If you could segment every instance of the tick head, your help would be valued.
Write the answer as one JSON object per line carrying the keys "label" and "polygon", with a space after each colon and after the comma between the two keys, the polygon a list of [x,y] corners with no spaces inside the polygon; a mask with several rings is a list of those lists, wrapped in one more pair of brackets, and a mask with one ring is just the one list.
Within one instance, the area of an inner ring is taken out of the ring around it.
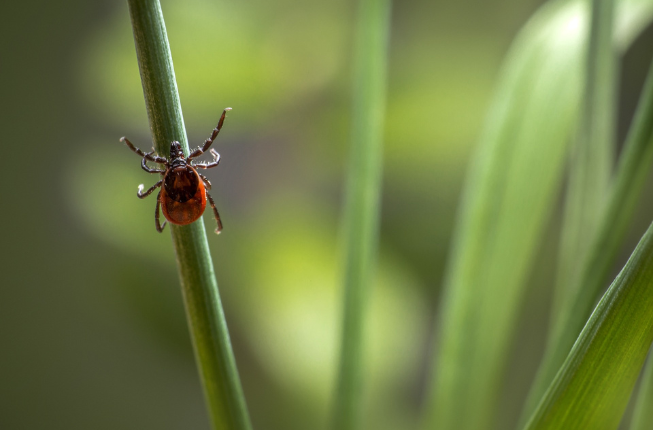
{"label": "tick head", "polygon": [[180,142],[174,141],[171,143],[170,152],[170,159],[183,158],[183,153]]}

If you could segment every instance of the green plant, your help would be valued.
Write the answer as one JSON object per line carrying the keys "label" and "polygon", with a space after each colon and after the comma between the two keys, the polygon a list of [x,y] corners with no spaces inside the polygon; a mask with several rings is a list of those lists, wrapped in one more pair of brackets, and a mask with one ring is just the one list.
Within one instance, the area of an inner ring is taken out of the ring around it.
{"label": "green plant", "polygon": [[386,75],[391,1],[387,0],[360,0],[359,5],[353,83],[353,94],[350,156],[346,192],[346,201],[343,217],[345,239],[344,284],[344,308],[340,365],[332,422],[333,430],[353,430],[361,427],[361,398],[363,393],[364,345],[364,331],[366,308],[374,272],[379,223],[383,133],[385,109]]}
{"label": "green plant", "polygon": [[[615,10],[611,1],[592,1],[556,1],[546,4],[521,32],[509,55],[466,186],[445,287],[434,375],[430,387],[425,429],[492,429],[496,400],[505,368],[508,348],[517,324],[518,309],[528,285],[527,274],[536,263],[535,256],[567,165],[569,178],[560,254],[557,293],[547,351],[521,421],[528,428],[616,428],[650,345],[650,306],[636,311],[629,307],[651,295],[648,232],[624,269],[597,307],[581,334],[620,245],[653,158],[651,77],[646,85],[623,153],[613,174],[614,143],[615,57],[650,18],[651,8],[642,2],[619,1]],[[635,10],[644,12],[639,23],[628,19]],[[616,346],[615,339],[628,343],[633,349]],[[600,412],[591,405],[604,405]],[[575,142],[570,152],[567,143]]]}
{"label": "green plant", "polygon": [[[476,154],[468,174],[446,278],[433,376],[428,391],[424,429],[477,430],[492,429],[496,403],[521,303],[528,287],[528,274],[537,263],[536,254],[565,175],[569,178],[565,203],[555,303],[546,353],[520,423],[526,429],[617,428],[653,338],[653,226],[649,229],[620,274],[592,312],[623,238],[653,159],[653,78],[649,77],[623,151],[613,172],[617,56],[653,17],[653,5],[643,0],[611,1],[557,0],[546,4],[521,32],[508,55]],[[345,238],[343,339],[332,421],[333,429],[357,429],[362,423],[364,323],[378,239],[383,126],[390,0],[361,0],[356,46],[350,162],[343,219]],[[250,424],[222,312],[202,220],[189,226],[171,228],[197,360],[214,428],[249,429]],[[166,155],[170,140],[178,140],[188,149],[161,10],[156,0],[129,0],[147,107],[157,151]],[[653,372],[649,364],[639,395],[632,429],[653,427],[647,403],[652,396]]]}
{"label": "green plant", "polygon": [[[250,429],[251,426],[230,342],[209,250],[203,221],[201,217],[197,222],[184,226],[170,225],[191,336],[207,404],[214,429]],[[170,51],[161,8],[158,0],[128,0],[144,94],[154,142],[158,153],[169,156],[170,142],[180,141],[186,156],[189,151]]]}

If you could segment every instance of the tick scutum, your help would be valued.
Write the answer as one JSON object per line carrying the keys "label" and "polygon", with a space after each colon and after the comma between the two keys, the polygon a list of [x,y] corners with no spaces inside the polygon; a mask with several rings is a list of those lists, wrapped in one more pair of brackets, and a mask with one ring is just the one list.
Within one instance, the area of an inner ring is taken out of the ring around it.
{"label": "tick scutum", "polygon": [[170,198],[177,202],[183,203],[191,199],[197,193],[199,184],[199,178],[197,173],[190,165],[180,165],[175,167],[171,167],[165,176],[164,185],[166,193]]}

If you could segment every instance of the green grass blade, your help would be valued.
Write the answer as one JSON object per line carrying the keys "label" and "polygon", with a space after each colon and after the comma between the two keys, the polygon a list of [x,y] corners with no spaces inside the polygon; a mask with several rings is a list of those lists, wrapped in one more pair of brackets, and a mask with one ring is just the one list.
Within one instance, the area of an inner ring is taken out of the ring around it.
{"label": "green grass blade", "polygon": [[373,277],[373,268],[376,257],[379,218],[382,163],[382,150],[386,93],[386,76],[391,4],[390,0],[360,0],[359,6],[354,63],[353,92],[353,109],[350,157],[343,219],[345,240],[344,283],[344,313],[340,363],[331,428],[338,430],[348,430],[360,428],[362,420],[361,410],[363,387],[363,360],[365,341],[363,337],[369,291]]}
{"label": "green grass blade", "polygon": [[[441,321],[434,372],[427,393],[425,428],[444,430],[479,430],[493,427],[494,410],[508,351],[526,286],[526,280],[560,184],[568,150],[567,144],[577,118],[583,83],[584,53],[589,15],[586,1],[552,1],[543,6],[520,33],[509,54],[501,74],[499,86],[467,178],[444,286]],[[633,16],[640,18],[650,11],[638,0],[622,2],[638,11],[637,15],[619,14],[616,29],[620,47],[645,25],[645,19],[634,24]]]}
{"label": "green grass blade", "polygon": [[556,303],[565,302],[574,292],[569,290],[577,285],[572,278],[577,276],[579,259],[583,259],[590,246],[586,238],[594,236],[606,199],[613,166],[615,147],[614,141],[615,125],[616,79],[616,52],[613,42],[613,20],[614,0],[592,0],[590,33],[585,72],[585,86],[577,141],[573,148],[569,167],[568,182],[565,204],[565,215],[562,229],[556,285]]}
{"label": "green grass blade", "polygon": [[652,65],[630,130],[626,142],[624,152],[619,161],[606,207],[600,222],[598,232],[591,241],[591,250],[586,261],[581,262],[582,270],[578,279],[578,287],[573,288],[577,293],[561,307],[553,326],[541,365],[531,391],[527,408],[535,405],[550,383],[565,359],[586,321],[611,269],[611,265],[621,245],[647,177],[653,163],[653,65]]}
{"label": "green grass blade", "polygon": [[445,283],[438,354],[426,405],[429,410],[424,428],[444,430],[474,430],[492,427],[494,406],[506,356],[525,286],[525,281],[562,177],[568,139],[577,113],[581,81],[584,14],[581,2],[554,2],[542,8],[520,33],[507,58],[479,146],[468,175]]}
{"label": "green grass blade", "polygon": [[624,268],[612,284],[597,306],[570,353],[526,428],[528,430],[587,429],[600,430],[610,430],[618,427],[653,340],[653,224],[643,237]]}
{"label": "green grass blade", "polygon": [[[186,226],[170,226],[175,250],[190,331],[201,380],[214,429],[245,430],[251,427],[223,313],[203,222],[201,218],[196,222]],[[180,141],[187,155],[188,146],[171,56],[162,13],[158,0],[128,0],[138,60],[150,125],[156,149],[159,154],[169,155],[170,142],[174,140]]]}
{"label": "green grass blade", "polygon": [[637,398],[631,423],[630,430],[649,430],[653,428],[653,355],[649,351],[649,356],[646,364],[644,373],[642,377],[641,384],[637,394]]}
{"label": "green grass blade", "polygon": [[[616,51],[613,40],[614,0],[591,0],[591,20],[585,70],[585,81],[577,141],[573,148],[569,169],[563,224],[562,228],[552,318],[556,318],[567,303],[578,293],[581,268],[577,261],[584,261],[592,243],[586,239],[596,235],[608,193],[615,148],[614,137],[616,86]],[[550,379],[536,383],[530,394],[522,415],[522,424],[531,415]]]}

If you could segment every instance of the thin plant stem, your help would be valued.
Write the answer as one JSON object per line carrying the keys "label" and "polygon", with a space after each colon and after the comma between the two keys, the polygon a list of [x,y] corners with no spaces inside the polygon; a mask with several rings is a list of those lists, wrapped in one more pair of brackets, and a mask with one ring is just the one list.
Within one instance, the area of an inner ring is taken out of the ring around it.
{"label": "thin plant stem", "polygon": [[[250,430],[251,426],[221,303],[202,218],[187,226],[170,225],[188,321],[197,364],[213,429]],[[181,143],[185,153],[188,154],[188,145],[170,50],[161,8],[158,0],[128,0],[139,66],[147,110],[155,148],[159,154],[168,156],[170,143],[175,140]]]}
{"label": "thin plant stem", "polygon": [[344,312],[340,364],[332,422],[333,430],[351,430],[360,428],[362,419],[361,409],[364,381],[364,365],[363,360],[365,345],[364,338],[366,311],[370,287],[374,276],[374,267],[377,251],[382,164],[382,152],[386,91],[386,74],[391,4],[391,0],[360,0],[359,5],[355,51],[354,50],[353,109],[351,129],[351,145],[343,222],[345,242],[344,263]]}

